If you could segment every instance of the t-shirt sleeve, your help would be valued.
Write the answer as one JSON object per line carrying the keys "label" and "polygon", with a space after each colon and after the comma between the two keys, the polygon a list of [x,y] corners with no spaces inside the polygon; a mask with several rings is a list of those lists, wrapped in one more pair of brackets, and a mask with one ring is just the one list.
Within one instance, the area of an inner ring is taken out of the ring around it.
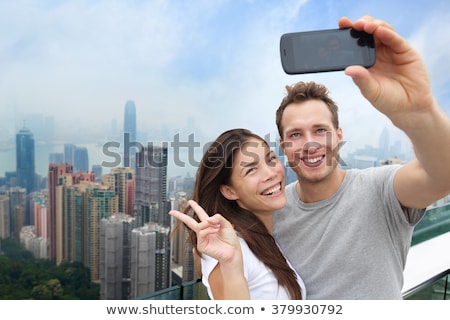
{"label": "t-shirt sleeve", "polygon": [[421,220],[425,213],[426,208],[419,209],[413,208],[406,208],[401,206],[400,203],[396,197],[394,189],[394,178],[396,174],[401,167],[401,165],[392,165],[383,167],[384,170],[379,170],[378,172],[384,173],[377,179],[381,179],[385,182],[383,186],[383,197],[386,201],[386,205],[391,213],[393,213],[395,218],[399,218],[401,222],[406,223],[410,226],[414,226]]}

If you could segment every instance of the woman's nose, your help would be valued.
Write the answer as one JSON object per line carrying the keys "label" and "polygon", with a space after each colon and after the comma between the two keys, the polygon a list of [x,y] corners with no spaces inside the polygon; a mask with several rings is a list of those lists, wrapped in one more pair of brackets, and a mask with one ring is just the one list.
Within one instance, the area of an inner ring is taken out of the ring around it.
{"label": "woman's nose", "polygon": [[268,181],[272,180],[276,177],[277,173],[275,166],[275,164],[271,162],[268,162],[264,167],[264,181]]}

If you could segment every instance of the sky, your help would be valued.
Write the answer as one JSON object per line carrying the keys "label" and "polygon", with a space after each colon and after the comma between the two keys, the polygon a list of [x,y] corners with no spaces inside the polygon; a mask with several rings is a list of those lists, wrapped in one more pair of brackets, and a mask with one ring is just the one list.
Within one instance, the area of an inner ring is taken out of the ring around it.
{"label": "sky", "polygon": [[[157,139],[171,140],[179,132],[181,141],[194,133],[195,139],[211,141],[223,131],[238,127],[247,128],[263,136],[271,135],[270,140],[276,141],[275,111],[285,92],[285,84],[312,80],[326,84],[340,109],[340,122],[348,150],[369,144],[376,146],[382,129],[388,127],[394,137],[402,137],[402,133],[393,127],[388,119],[375,110],[362,96],[349,77],[342,72],[301,75],[287,75],[282,70],[279,53],[279,43],[282,33],[336,28],[340,16],[356,19],[363,15],[370,15],[388,22],[420,52],[428,68],[434,94],[441,106],[450,114],[450,2],[446,0],[419,1],[401,0],[346,1],[336,0],[281,0],[277,1],[235,0],[152,1],[136,0],[38,0],[0,0],[0,144],[11,140],[23,124],[23,118],[37,114],[53,117],[61,136],[73,134],[101,144],[108,140],[112,131],[122,127],[124,107],[129,99],[136,103],[137,127],[144,144]],[[161,139],[163,127],[171,133]]]}

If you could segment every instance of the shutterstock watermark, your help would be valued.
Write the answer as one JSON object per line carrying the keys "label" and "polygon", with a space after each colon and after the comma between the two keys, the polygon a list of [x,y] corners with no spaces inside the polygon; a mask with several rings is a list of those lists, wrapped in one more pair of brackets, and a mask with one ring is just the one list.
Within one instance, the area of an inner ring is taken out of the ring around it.
{"label": "shutterstock watermark", "polygon": [[[194,133],[188,135],[186,140],[182,140],[179,133],[174,135],[172,141],[163,141],[158,143],[150,141],[145,145],[137,141],[130,141],[130,133],[124,133],[123,137],[123,141],[114,140],[105,142],[102,147],[102,155],[110,158],[109,161],[102,161],[101,166],[108,168],[113,168],[122,165],[128,168],[132,163],[139,167],[161,167],[166,166],[168,160],[172,161],[175,166],[185,168],[189,166],[198,168],[203,156],[213,144],[213,141],[203,142],[195,139]],[[332,158],[336,158],[340,165],[346,165],[339,155],[339,151],[346,142],[342,142],[333,148],[332,145],[331,135],[327,136],[325,148],[333,157],[327,157],[327,166],[332,164]],[[278,138],[274,140],[270,132],[263,137],[269,148],[275,152],[278,157],[285,156],[280,147]],[[306,156],[309,153],[314,153],[316,149],[325,147],[316,142],[308,142],[299,152]],[[218,159],[214,152],[208,160],[209,165],[221,165],[224,159]],[[237,145],[234,143],[231,145],[215,145],[216,149],[221,149],[226,150],[230,148],[236,149],[241,149],[243,145]],[[245,155],[250,156],[255,162],[259,162],[259,155],[244,149]],[[249,142],[245,142],[246,147],[252,146],[257,147],[255,143]],[[227,154],[224,150],[222,154]],[[285,144],[286,148],[290,146]],[[139,157],[137,161],[135,157]]]}
{"label": "shutterstock watermark", "polygon": [[[346,162],[341,158],[340,153],[341,148],[345,145],[346,141],[341,141],[335,146],[333,146],[333,140],[331,132],[326,132],[325,141],[325,146],[319,143],[314,141],[307,142],[303,146],[298,152],[301,158],[305,158],[312,157],[316,156],[318,150],[324,149],[326,157],[325,156],[326,166],[333,166],[333,159],[336,159],[340,166],[347,166]],[[295,163],[290,162],[290,167],[295,168],[302,160],[295,158]],[[290,142],[284,142],[285,149],[291,148],[292,143]]]}

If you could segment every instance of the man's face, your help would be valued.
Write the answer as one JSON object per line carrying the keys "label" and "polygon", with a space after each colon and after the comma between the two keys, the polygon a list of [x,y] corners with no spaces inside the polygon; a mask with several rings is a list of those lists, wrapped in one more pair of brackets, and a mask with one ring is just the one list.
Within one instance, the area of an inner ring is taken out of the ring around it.
{"label": "man's face", "polygon": [[332,174],[336,168],[338,163],[338,151],[340,143],[342,140],[342,130],[334,128],[331,113],[326,104],[320,100],[308,100],[308,101],[297,103],[292,103],[285,108],[281,123],[283,130],[283,135],[281,139],[281,146],[288,159],[289,164],[297,174],[300,181],[313,183],[322,181]]}

